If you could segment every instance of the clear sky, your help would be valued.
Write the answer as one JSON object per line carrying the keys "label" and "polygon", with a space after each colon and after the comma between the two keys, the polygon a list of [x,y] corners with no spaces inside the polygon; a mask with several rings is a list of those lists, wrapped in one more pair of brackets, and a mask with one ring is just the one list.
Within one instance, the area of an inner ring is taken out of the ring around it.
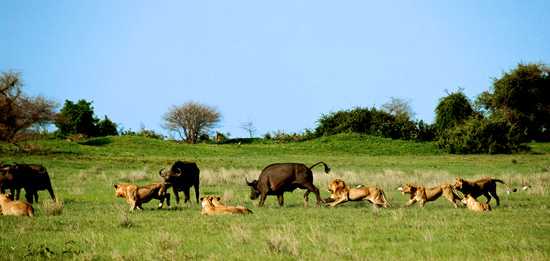
{"label": "clear sky", "polygon": [[179,105],[191,100],[217,107],[224,117],[217,129],[234,137],[247,135],[240,128],[241,123],[251,121],[256,127],[258,136],[270,131],[299,132],[306,128],[314,128],[321,114],[357,106],[379,107],[393,97],[409,100],[417,118],[433,122],[435,106],[440,98],[460,86],[471,99],[491,86],[492,79],[513,68],[520,62],[535,62],[550,63],[550,0],[496,1],[427,1],[153,1],[95,0],[63,1],[43,0],[29,1],[21,0],[0,2],[0,72],[11,69],[22,72],[26,92],[32,95],[43,95],[62,104],[66,100],[91,99],[98,117],[106,115],[125,128],[138,129],[142,126],[161,131],[162,115],[173,105]]}

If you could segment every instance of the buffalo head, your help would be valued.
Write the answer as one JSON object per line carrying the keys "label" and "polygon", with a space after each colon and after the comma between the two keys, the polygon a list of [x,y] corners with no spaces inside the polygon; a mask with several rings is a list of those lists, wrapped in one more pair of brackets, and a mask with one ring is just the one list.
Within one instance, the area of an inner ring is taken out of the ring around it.
{"label": "buffalo head", "polygon": [[249,182],[245,177],[245,180],[248,186],[250,186],[251,190],[250,199],[253,200],[257,199],[259,197],[260,193],[260,192],[257,187],[258,187],[258,180],[254,180],[251,182]]}
{"label": "buffalo head", "polygon": [[172,169],[166,170],[164,170],[164,168],[159,171],[159,176],[161,176],[165,181],[169,179],[171,177],[177,177],[181,176],[182,173],[180,169],[176,168],[174,172]]}

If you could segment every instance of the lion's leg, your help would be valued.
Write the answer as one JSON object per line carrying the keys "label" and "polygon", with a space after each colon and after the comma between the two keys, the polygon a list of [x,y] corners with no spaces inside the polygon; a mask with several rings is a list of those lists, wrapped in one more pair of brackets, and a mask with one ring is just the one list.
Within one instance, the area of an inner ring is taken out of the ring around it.
{"label": "lion's leg", "polygon": [[419,202],[419,206],[422,207],[424,207],[426,203],[426,200],[420,200]]}
{"label": "lion's leg", "polygon": [[447,200],[453,204],[454,208],[458,208],[458,206],[456,202],[457,199],[456,199],[455,195],[451,193],[449,194],[444,194],[444,196]]}
{"label": "lion's leg", "polygon": [[411,199],[406,203],[405,207],[408,207],[414,204],[415,202],[416,204],[416,199]]}
{"label": "lion's leg", "polygon": [[329,204],[330,207],[335,207],[335,206],[344,202],[347,201],[345,197],[343,197]]}

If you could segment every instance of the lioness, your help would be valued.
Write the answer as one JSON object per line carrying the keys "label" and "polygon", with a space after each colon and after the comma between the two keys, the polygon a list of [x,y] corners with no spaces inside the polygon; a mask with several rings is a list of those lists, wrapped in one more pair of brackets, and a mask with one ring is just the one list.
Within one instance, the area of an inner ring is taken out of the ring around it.
{"label": "lioness", "polygon": [[221,202],[221,197],[217,196],[212,196],[211,201],[213,205],[217,208],[225,208],[229,210],[229,211],[233,211],[236,213],[242,213],[244,214],[251,213],[253,212],[249,209],[243,206],[227,206],[222,203]]}
{"label": "lioness", "polygon": [[469,194],[463,199],[462,198],[462,203],[464,203],[467,207],[470,210],[478,212],[491,211],[491,207],[490,205],[486,203],[482,203],[478,201]]}
{"label": "lioness", "polygon": [[405,184],[397,189],[403,194],[410,194],[410,198],[404,207],[407,207],[417,202],[420,202],[420,207],[424,207],[425,203],[430,201],[434,201],[443,195],[448,201],[452,203],[455,208],[458,208],[457,202],[460,202],[460,197],[454,192],[452,187],[448,184],[444,184],[437,186],[429,188],[422,186],[418,186],[409,184]]}
{"label": "lioness", "polygon": [[490,202],[492,195],[496,201],[496,205],[499,206],[499,198],[496,192],[496,183],[498,182],[504,184],[508,187],[508,190],[512,190],[514,193],[518,189],[511,189],[504,181],[490,177],[484,177],[474,181],[469,181],[465,180],[460,177],[456,177],[454,187],[465,195],[471,195],[475,199],[481,195],[484,195],[487,199],[486,203]]}
{"label": "lioness", "polygon": [[351,188],[347,187],[344,181],[340,179],[335,179],[330,182],[328,186],[328,190],[331,194],[330,198],[332,202],[328,205],[331,207],[334,207],[339,204],[349,201],[356,201],[367,200],[373,204],[375,208],[382,207],[387,208],[391,205],[387,201],[383,190],[379,188],[375,187],[367,187]]}
{"label": "lioness", "polygon": [[248,214],[253,212],[248,209],[240,206],[235,207],[223,205],[220,201],[220,197],[216,196],[208,196],[200,198],[201,202],[202,209],[201,210],[201,214],[206,215],[210,215],[231,214]]}
{"label": "lioness", "polygon": [[25,216],[33,217],[34,215],[34,211],[32,207],[29,203],[17,200],[18,201],[15,201],[11,199],[5,194],[0,194],[0,212],[2,215]]}
{"label": "lioness", "polygon": [[148,202],[152,199],[158,199],[160,202],[158,208],[162,208],[165,198],[168,207],[170,208],[170,194],[166,191],[169,185],[166,183],[155,183],[144,186],[138,186],[134,184],[120,183],[122,184],[114,184],[115,192],[117,197],[125,198],[130,206],[130,210],[139,209],[143,210],[141,205]]}

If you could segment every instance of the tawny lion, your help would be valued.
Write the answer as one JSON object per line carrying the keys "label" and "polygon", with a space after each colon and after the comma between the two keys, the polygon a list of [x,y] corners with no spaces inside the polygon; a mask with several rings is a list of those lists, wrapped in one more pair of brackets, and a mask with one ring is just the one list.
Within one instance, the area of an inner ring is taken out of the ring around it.
{"label": "tawny lion", "polygon": [[138,186],[134,184],[120,183],[122,184],[114,184],[115,192],[117,197],[125,198],[130,206],[130,210],[138,209],[143,210],[141,205],[148,202],[152,199],[158,199],[160,202],[158,208],[162,208],[165,198],[168,207],[170,207],[170,194],[166,191],[168,188],[168,184],[164,183],[155,183],[144,186]]}
{"label": "tawny lion", "polygon": [[458,208],[457,202],[460,202],[461,198],[455,193],[452,187],[448,184],[444,184],[437,186],[429,188],[422,186],[413,185],[409,184],[405,184],[397,189],[403,194],[410,194],[410,198],[404,207],[407,207],[419,201],[419,207],[424,207],[425,203],[430,201],[434,201],[443,195],[448,201],[452,203],[455,208]]}
{"label": "tawny lion", "polygon": [[34,211],[32,205],[26,202],[20,201],[19,200],[15,201],[11,199],[5,194],[0,194],[0,212],[2,215],[25,216],[33,217],[34,215]]}
{"label": "tawny lion", "polygon": [[334,179],[329,183],[328,188],[329,192],[331,193],[329,206],[334,207],[342,203],[349,201],[359,201],[366,200],[372,203],[375,208],[381,207],[388,208],[390,205],[386,199],[385,194],[383,190],[377,187],[369,187],[349,188],[342,179]]}
{"label": "tawny lion", "polygon": [[241,206],[226,206],[220,202],[221,197],[217,196],[208,196],[200,198],[201,202],[202,209],[201,210],[201,214],[206,215],[234,214],[250,214],[253,212],[249,209]]}
{"label": "tawny lion", "polygon": [[478,201],[469,194],[461,201],[468,207],[466,208],[470,209],[470,210],[478,212],[491,211],[491,206],[487,203],[482,203]]}

